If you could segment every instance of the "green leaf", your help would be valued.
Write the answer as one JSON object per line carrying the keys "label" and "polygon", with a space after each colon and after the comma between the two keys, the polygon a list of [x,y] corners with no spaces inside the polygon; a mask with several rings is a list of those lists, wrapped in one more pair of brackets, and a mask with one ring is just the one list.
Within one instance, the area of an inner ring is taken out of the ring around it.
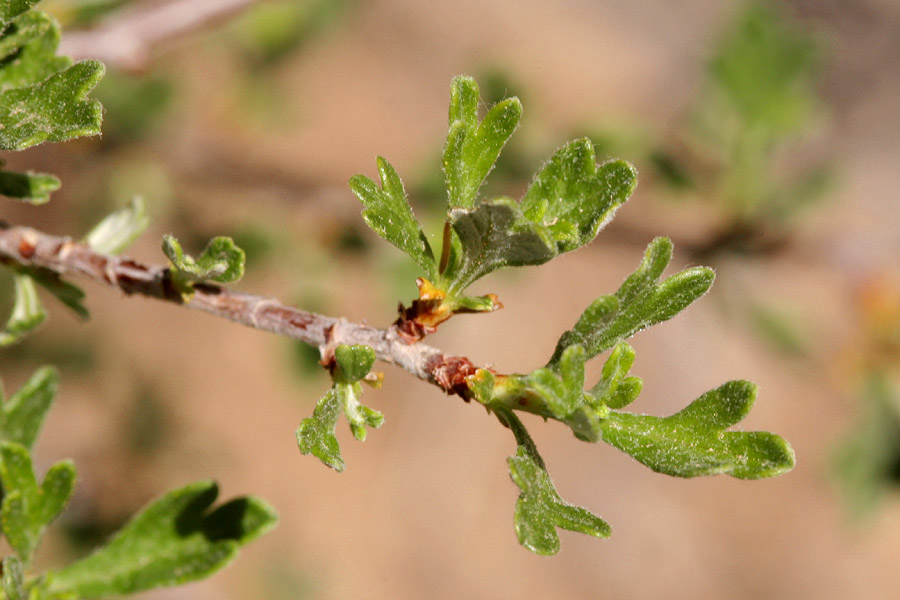
{"label": "green leaf", "polygon": [[298,444],[302,454],[313,454],[328,466],[338,471],[343,471],[345,464],[340,454],[340,448],[335,432],[337,421],[342,411],[347,419],[354,437],[361,441],[365,440],[368,427],[379,428],[383,422],[383,414],[363,405],[358,401],[362,394],[362,385],[358,382],[368,374],[376,358],[374,350],[370,346],[360,345],[339,345],[334,351],[335,365],[332,388],[319,400],[312,416],[303,420],[297,431]]}
{"label": "green leaf", "polygon": [[0,520],[4,535],[23,562],[28,563],[47,525],[59,515],[74,489],[75,469],[71,461],[63,461],[55,464],[48,471],[42,484],[38,486],[33,470],[29,451],[21,444],[3,441],[0,445],[0,480],[6,493],[0,511]]}
{"label": "green leaf", "polygon": [[401,180],[393,168],[384,158],[378,157],[377,161],[381,184],[380,190],[374,181],[362,175],[356,175],[349,180],[351,189],[365,207],[362,213],[364,219],[371,229],[384,239],[402,250],[424,269],[428,278],[433,280],[437,274],[435,261],[432,250],[419,224],[414,216]]}
{"label": "green leaf", "polygon": [[27,275],[19,273],[14,273],[14,282],[15,296],[13,308],[4,330],[0,332],[0,347],[12,345],[25,335],[33,331],[44,322],[47,316],[40,301],[32,279]]}
{"label": "green leaf", "polygon": [[337,386],[334,386],[318,401],[312,416],[303,420],[297,430],[296,435],[299,448],[302,454],[312,454],[318,458],[326,465],[340,472],[344,470],[345,464],[340,454],[340,446],[335,434],[336,425],[342,409],[342,399],[337,391]]}
{"label": "green leaf", "polygon": [[151,504],[140,512],[104,546],[85,558],[57,571],[49,573],[47,590],[51,593],[66,594],[81,598],[96,598],[119,594],[127,594],[162,586],[176,585],[203,578],[223,567],[234,559],[241,546],[272,529],[277,519],[273,509],[260,499],[253,497],[236,498],[209,511],[218,496],[218,486],[212,481],[201,481],[171,492]]}
{"label": "green leaf", "polygon": [[45,142],[59,142],[83,136],[99,134],[102,115],[99,102],[85,99],[87,94],[103,76],[104,70],[102,63],[90,59],[75,64],[39,83],[25,87],[0,91],[0,150],[21,150]]}
{"label": "green leaf", "polygon": [[520,543],[531,551],[541,555],[552,555],[558,552],[560,543],[556,527],[601,538],[609,537],[611,530],[607,523],[587,510],[567,503],[560,498],[533,441],[520,421],[513,413],[501,408],[497,413],[499,419],[513,431],[518,444],[516,455],[508,458],[511,477],[521,491],[517,501],[514,515],[516,532]]}
{"label": "green leaf", "polygon": [[620,409],[634,401],[640,393],[642,388],[642,380],[634,376],[626,376],[633,364],[635,357],[634,349],[625,342],[619,342],[614,348],[603,367],[600,380],[589,392],[595,403],[600,403],[611,409]]}
{"label": "green leaf", "polygon": [[32,172],[20,173],[10,171],[0,170],[0,195],[35,205],[43,204],[49,201],[51,193],[59,189],[61,185],[59,179],[49,174]]}
{"label": "green leaf", "polygon": [[[44,418],[56,394],[58,382],[58,375],[55,369],[51,367],[44,367],[37,370],[28,381],[14,394],[9,399],[4,400],[0,412],[0,441],[15,442],[29,450],[32,448],[43,423]],[[0,400],[4,396],[0,392]]]}
{"label": "green leaf", "polygon": [[449,115],[449,132],[443,155],[443,164],[450,208],[470,209],[474,207],[477,194],[486,177],[494,165],[504,145],[517,127],[522,114],[522,106],[518,98],[508,98],[494,105],[485,116],[481,123],[478,122],[477,112],[479,100],[479,88],[471,77],[458,76],[451,83],[451,95]]}
{"label": "green leaf", "polygon": [[118,254],[130,246],[146,228],[149,222],[144,201],[139,197],[134,197],[129,206],[109,214],[85,236],[85,241],[90,247],[98,252],[109,254]]}
{"label": "green leaf", "polygon": [[[59,28],[56,22],[45,13],[35,10],[27,10],[29,3],[16,2],[6,8],[3,14],[6,18],[0,37],[0,149],[21,150],[46,141],[62,141],[86,135],[96,135],[100,132],[101,107],[98,101],[86,99],[87,95],[103,75],[104,67],[99,61],[88,60],[73,64],[70,59],[56,55],[59,38]],[[51,183],[45,179],[40,185],[45,188]]]}
{"label": "green leaf", "polygon": [[556,255],[555,245],[543,228],[537,227],[523,215],[517,203],[510,198],[499,198],[480,203],[477,208],[469,210],[457,209],[451,211],[450,218],[459,243],[459,247],[442,278],[451,293],[458,293],[479,278],[504,266],[538,265],[548,261]]}
{"label": "green leaf", "polygon": [[0,27],[5,28],[9,21],[28,10],[41,0],[7,0],[4,2],[0,3]]}
{"label": "green leaf", "polygon": [[551,368],[556,364],[567,347],[578,344],[584,346],[588,359],[614,346],[619,340],[623,340],[646,328],[673,317],[707,292],[713,282],[715,275],[713,270],[705,267],[695,267],[684,270],[659,282],[659,278],[671,259],[672,253],[672,242],[666,238],[656,238],[649,245],[639,268],[626,279],[614,296],[602,296],[593,302],[583,313],[573,329],[563,333],[548,364]]}
{"label": "green leaf", "polygon": [[187,284],[206,281],[215,281],[221,283],[229,283],[237,281],[242,277],[244,272],[245,254],[229,237],[215,237],[209,242],[201,254],[196,260],[183,252],[182,248],[177,239],[170,235],[164,235],[162,248],[174,267],[176,277]]}
{"label": "green leaf", "polygon": [[607,162],[600,166],[596,165],[593,145],[589,139],[584,138],[570,142],[558,150],[545,165],[532,182],[521,202],[521,208],[528,219],[545,227],[556,244],[559,252],[571,251],[592,241],[603,227],[612,219],[617,209],[629,198],[637,183],[637,173],[633,166],[621,160]]}
{"label": "green leaf", "polygon": [[78,287],[63,280],[58,273],[44,269],[22,269],[22,272],[27,274],[37,283],[53,295],[61,302],[77,314],[80,318],[85,319],[89,318],[89,312],[84,306],[82,302],[85,296],[84,292]]}
{"label": "green leaf", "polygon": [[789,444],[777,435],[766,432],[725,431],[726,428],[740,421],[747,414],[755,399],[757,386],[747,381],[732,381],[704,394],[680,412],[664,418],[613,411],[602,423],[604,441],[625,452],[654,471],[680,477],[691,477],[704,475],[727,474],[740,479],[756,479],[779,475],[794,467],[794,453]]}
{"label": "green leaf", "polygon": [[24,585],[24,567],[21,560],[16,556],[8,556],[2,560],[2,583],[4,596],[4,600],[29,600]]}
{"label": "green leaf", "polygon": [[365,345],[339,345],[334,352],[336,364],[338,369],[335,373],[335,380],[340,383],[347,384],[351,384],[364,378],[369,372],[374,364],[376,357],[374,350],[370,347]]}

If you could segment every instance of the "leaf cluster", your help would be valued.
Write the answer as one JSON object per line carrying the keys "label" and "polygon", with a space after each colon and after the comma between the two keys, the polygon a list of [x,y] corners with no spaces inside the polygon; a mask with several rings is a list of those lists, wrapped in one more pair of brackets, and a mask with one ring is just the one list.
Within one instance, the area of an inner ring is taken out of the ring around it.
{"label": "leaf cluster", "polygon": [[340,472],[344,470],[345,464],[340,452],[340,446],[335,433],[337,422],[342,413],[346,418],[354,437],[360,441],[365,441],[368,427],[377,428],[381,426],[384,418],[381,413],[358,402],[362,394],[362,387],[360,381],[367,377],[375,361],[375,353],[371,347],[363,345],[338,345],[334,351],[332,371],[333,386],[317,403],[312,416],[303,420],[297,430],[296,435],[301,454],[312,454],[318,458],[326,465]]}
{"label": "leaf cluster", "polygon": [[593,146],[588,139],[575,140],[561,147],[536,175],[520,201],[505,197],[479,199],[478,193],[503,148],[519,124],[523,108],[517,98],[508,98],[492,106],[479,121],[479,89],[473,78],[459,76],[451,84],[449,131],[442,158],[447,196],[442,252],[435,253],[412,211],[403,184],[393,167],[383,158],[377,158],[380,185],[360,174],[350,179],[350,187],[364,205],[363,218],[376,233],[409,255],[422,269],[429,285],[441,292],[441,302],[413,315],[428,323],[428,314],[441,313],[446,319],[455,312],[490,311],[500,306],[489,297],[473,298],[463,295],[466,288],[485,275],[507,266],[539,265],[590,242],[631,194],[636,184],[636,170],[625,161],[613,160],[597,165]]}

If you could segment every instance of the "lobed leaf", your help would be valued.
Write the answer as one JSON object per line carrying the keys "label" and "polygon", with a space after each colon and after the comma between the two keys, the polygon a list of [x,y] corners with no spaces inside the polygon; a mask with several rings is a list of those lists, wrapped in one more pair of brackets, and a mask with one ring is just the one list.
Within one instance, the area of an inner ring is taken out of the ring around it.
{"label": "lobed leaf", "polygon": [[84,60],[56,73],[45,80],[30,86],[0,91],[0,150],[21,150],[47,141],[54,142],[63,141],[82,136],[99,134],[102,115],[99,102],[85,99],[89,91],[97,84],[104,74],[104,65],[98,61]]}
{"label": "lobed leaf", "polygon": [[90,247],[98,252],[109,254],[119,254],[130,246],[146,228],[149,222],[144,201],[139,197],[134,197],[129,205],[108,215],[95,226],[85,237],[85,241]]}
{"label": "lobed leaf", "polygon": [[0,521],[4,535],[17,554],[25,563],[29,562],[47,525],[59,515],[70,497],[74,487],[75,469],[71,461],[62,461],[52,466],[47,473],[42,484],[38,486],[33,470],[31,458],[27,449],[19,443],[3,441],[0,445],[0,480],[7,493],[0,507]]}
{"label": "lobed leaf", "polygon": [[589,392],[595,403],[599,403],[611,409],[620,409],[634,401],[640,393],[642,388],[642,380],[637,377],[627,375],[635,359],[634,349],[625,342],[619,342],[614,348],[603,367],[600,380]]}
{"label": "lobed leaf", "polygon": [[366,377],[375,361],[375,352],[371,347],[364,345],[338,345],[334,352],[335,366],[332,373],[333,386],[317,404],[312,417],[303,420],[297,431],[298,444],[302,454],[312,454],[320,459],[326,465],[338,471],[343,471],[345,464],[340,455],[340,448],[335,433],[336,424],[341,412],[345,415],[355,438],[361,441],[365,440],[368,427],[379,428],[383,422],[383,415],[379,412],[361,404],[359,400],[362,394],[362,387],[359,381]]}
{"label": "lobed leaf", "polygon": [[571,505],[561,499],[531,438],[522,424],[512,412],[502,409],[497,412],[498,418],[514,432],[518,446],[515,456],[507,458],[511,477],[521,491],[516,503],[514,516],[516,532],[520,543],[533,552],[543,555],[552,555],[558,552],[560,543],[556,527],[601,538],[609,537],[611,530],[606,522],[583,508]]}
{"label": "lobed leaf", "polygon": [[4,170],[0,170],[0,195],[25,202],[34,205],[39,205],[48,202],[51,193],[59,189],[61,185],[59,179],[49,174],[32,172],[20,173]]}
{"label": "lobed leaf", "polygon": [[14,303],[12,311],[3,331],[0,331],[0,347],[12,345],[25,335],[33,331],[44,322],[47,316],[40,301],[32,279],[27,275],[20,273],[14,273]]}
{"label": "lobed leaf", "polygon": [[536,226],[525,218],[516,202],[506,197],[480,203],[477,208],[468,210],[456,209],[451,211],[450,220],[458,241],[459,247],[442,279],[449,282],[448,288],[452,293],[460,292],[477,279],[504,266],[538,265],[548,261],[556,255],[555,245],[544,229]]}
{"label": "lobed leaf", "polygon": [[200,579],[222,568],[234,559],[240,548],[273,528],[278,518],[272,508],[260,499],[253,497],[240,497],[211,509],[218,495],[218,486],[212,481],[201,481],[170,492],[141,511],[105,545],[87,557],[48,575],[47,592],[82,598],[93,598],[132,593],[163,586],[180,584]]}
{"label": "lobed leaf", "polygon": [[4,2],[0,3],[0,28],[5,28],[10,21],[21,14],[27,11],[41,0],[7,0]]}
{"label": "lobed leaf", "polygon": [[296,433],[299,448],[302,454],[312,454],[326,465],[340,472],[344,470],[345,464],[340,454],[340,446],[335,434],[336,424],[341,412],[341,398],[334,386],[318,402],[311,417],[303,419]]}
{"label": "lobed leaf", "polygon": [[17,443],[28,450],[32,448],[47,412],[55,396],[58,382],[58,375],[55,369],[51,367],[43,367],[35,372],[29,380],[12,396],[3,402],[0,412],[0,441]]}
{"label": "lobed leaf", "polygon": [[747,381],[732,381],[706,393],[677,414],[664,418],[611,411],[609,417],[602,422],[603,440],[628,454],[654,471],[680,477],[692,477],[704,475],[727,474],[740,479],[755,479],[779,475],[794,467],[794,452],[786,441],[775,434],[757,431],[753,432],[729,431],[724,429],[741,420],[747,413],[755,400],[757,386]]}
{"label": "lobed leaf", "polygon": [[625,339],[646,328],[673,317],[707,292],[713,282],[715,275],[713,270],[705,267],[695,267],[684,270],[661,281],[659,279],[672,257],[672,242],[666,238],[656,238],[649,245],[639,268],[627,278],[614,296],[602,296],[593,302],[583,313],[572,330],[565,332],[558,342],[553,356],[547,364],[552,367],[557,364],[563,352],[567,347],[577,344],[584,346],[588,359],[612,347],[620,340]]}
{"label": "lobed leaf", "polygon": [[497,160],[502,149],[517,127],[522,114],[522,106],[518,98],[508,98],[494,105],[487,113],[482,121],[478,122],[477,112],[480,94],[476,82],[471,77],[459,76],[452,81],[449,115],[449,132],[443,155],[443,165],[450,209],[470,209],[474,207],[478,191]]}
{"label": "lobed leaf", "polygon": [[384,158],[378,157],[377,161],[381,185],[380,189],[374,181],[362,175],[356,175],[349,180],[351,189],[365,207],[362,214],[369,227],[385,240],[391,243],[407,254],[425,270],[428,278],[435,279],[437,268],[431,247],[412,211],[402,182],[394,169]]}
{"label": "lobed leaf", "polygon": [[189,287],[192,283],[207,281],[215,281],[221,283],[229,283],[237,281],[243,276],[246,257],[242,249],[236,246],[230,237],[219,236],[210,240],[200,256],[196,259],[184,253],[180,243],[172,235],[164,235],[162,249],[171,262],[175,270],[174,277]]}
{"label": "lobed leaf", "polygon": [[535,177],[521,201],[521,209],[527,218],[545,228],[549,235],[556,243],[558,252],[562,253],[576,249],[592,241],[603,227],[612,219],[617,209],[629,198],[637,183],[637,172],[633,166],[622,160],[610,161],[598,167],[595,161],[594,147],[589,139],[584,138],[570,142],[558,150]]}

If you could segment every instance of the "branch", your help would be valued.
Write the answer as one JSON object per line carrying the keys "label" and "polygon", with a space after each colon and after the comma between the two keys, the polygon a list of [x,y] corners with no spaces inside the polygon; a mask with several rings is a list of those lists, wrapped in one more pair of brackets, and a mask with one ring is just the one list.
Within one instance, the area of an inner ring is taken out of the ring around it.
{"label": "branch", "polygon": [[65,34],[60,43],[59,52],[76,60],[87,58],[97,59],[108,65],[131,71],[142,71],[146,69],[153,48],[168,40],[209,26],[251,5],[256,0],[172,0],[163,4],[148,2],[133,10],[127,10],[106,21],[100,26],[90,30]]}
{"label": "branch", "polygon": [[466,357],[448,355],[426,344],[405,342],[394,327],[384,330],[300,310],[286,305],[276,299],[238,292],[213,284],[194,284],[194,295],[187,302],[173,285],[169,268],[156,265],[146,265],[126,257],[107,255],[93,251],[87,244],[51,235],[26,227],[13,227],[0,223],[0,262],[26,272],[30,270],[45,270],[62,276],[78,275],[131,295],[135,294],[165,301],[227,319],[251,327],[295,339],[320,348],[324,356],[329,356],[338,344],[362,344],[372,347],[379,360],[396,365],[420,379],[436,385],[449,394],[456,394],[468,400],[469,394],[466,377],[475,373],[477,367]]}

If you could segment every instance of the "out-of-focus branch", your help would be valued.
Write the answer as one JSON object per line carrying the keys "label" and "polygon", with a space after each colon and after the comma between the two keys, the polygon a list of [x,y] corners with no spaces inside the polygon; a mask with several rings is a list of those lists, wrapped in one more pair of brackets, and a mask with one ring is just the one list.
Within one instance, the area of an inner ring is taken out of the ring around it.
{"label": "out-of-focus branch", "polygon": [[9,227],[0,223],[0,262],[26,270],[46,270],[62,276],[78,275],[119,290],[128,295],[136,294],[165,301],[225,318],[244,325],[296,339],[319,347],[327,357],[339,344],[364,344],[373,348],[378,359],[398,366],[420,379],[436,385],[448,393],[457,394],[468,400],[466,378],[478,369],[468,358],[445,354],[433,347],[420,343],[407,344],[394,327],[379,329],[296,309],[274,299],[234,291],[213,284],[195,284],[194,293],[187,301],[173,286],[170,269],[163,266],[142,264],[129,258],[98,253],[85,244],[25,227]]}
{"label": "out-of-focus branch", "polygon": [[164,3],[148,1],[132,9],[126,9],[107,20],[97,27],[86,31],[67,32],[61,40],[59,52],[76,60],[87,58],[98,59],[109,66],[130,71],[141,71],[146,69],[154,47],[166,41],[210,26],[253,4],[257,0],[170,0]]}

